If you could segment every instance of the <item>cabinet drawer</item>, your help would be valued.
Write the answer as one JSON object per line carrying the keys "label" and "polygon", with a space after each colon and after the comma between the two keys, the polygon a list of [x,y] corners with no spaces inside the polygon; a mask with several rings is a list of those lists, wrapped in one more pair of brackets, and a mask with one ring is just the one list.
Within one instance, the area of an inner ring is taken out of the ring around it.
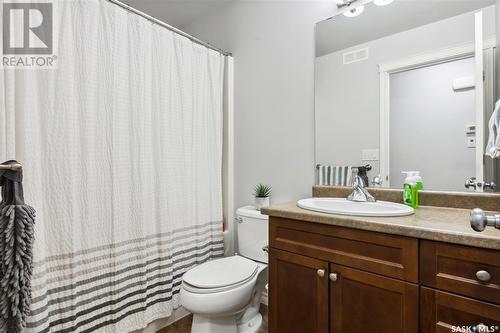
{"label": "cabinet drawer", "polygon": [[[480,299],[498,304],[500,304],[500,251],[496,251],[429,241],[422,241],[420,250],[421,284],[438,289]],[[480,278],[484,278],[482,282]]]}
{"label": "cabinet drawer", "polygon": [[[500,326],[500,306],[489,303],[428,288],[421,287],[420,322],[421,331],[425,333],[475,332],[497,332]],[[484,329],[473,328],[480,324],[485,325],[489,329]]]}
{"label": "cabinet drawer", "polygon": [[271,247],[288,251],[371,272],[412,282],[418,282],[418,240],[409,238],[341,227],[318,224],[275,217],[271,217],[269,234]]}

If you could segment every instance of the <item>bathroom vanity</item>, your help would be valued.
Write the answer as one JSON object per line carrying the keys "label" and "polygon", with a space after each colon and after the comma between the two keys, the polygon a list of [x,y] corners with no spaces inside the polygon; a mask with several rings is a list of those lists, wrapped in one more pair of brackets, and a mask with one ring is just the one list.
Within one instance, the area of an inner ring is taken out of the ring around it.
{"label": "bathroom vanity", "polygon": [[[486,143],[495,141],[499,131],[490,131],[488,119],[496,119],[493,111],[498,97],[498,68],[493,62],[498,50],[494,1],[376,1],[341,0],[335,1],[339,12],[316,24],[315,92],[315,169],[316,185],[311,199],[271,207],[262,211],[270,216],[269,243],[269,333],[330,333],[382,332],[387,333],[500,332],[500,231],[490,227],[482,232],[474,232],[469,221],[471,209],[478,208],[473,216],[474,227],[480,231],[486,223],[500,225],[500,217],[485,219],[482,211],[500,211],[500,194],[500,172],[495,147]],[[383,201],[401,204],[403,187],[406,202],[416,206],[416,190],[435,190],[421,192],[420,207],[414,213],[406,207],[387,205]]]}
{"label": "bathroom vanity", "polygon": [[270,216],[269,227],[269,333],[358,332],[420,332],[431,333],[459,331],[482,323],[491,329],[482,332],[499,332],[500,322],[500,231],[491,228],[481,233],[474,232],[469,225],[469,209],[434,207],[420,207],[415,215],[400,217],[360,217],[333,215],[303,210],[291,203],[271,207],[262,211]]}

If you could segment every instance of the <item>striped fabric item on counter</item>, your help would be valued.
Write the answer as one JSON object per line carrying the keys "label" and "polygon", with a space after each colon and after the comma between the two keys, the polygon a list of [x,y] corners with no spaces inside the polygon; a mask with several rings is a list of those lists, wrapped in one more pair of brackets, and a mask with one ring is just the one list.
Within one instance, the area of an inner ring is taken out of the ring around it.
{"label": "striped fabric item on counter", "polygon": [[351,176],[352,176],[351,170],[351,166],[340,166],[322,165],[318,164],[316,168],[316,185],[325,186],[350,186],[352,182]]}

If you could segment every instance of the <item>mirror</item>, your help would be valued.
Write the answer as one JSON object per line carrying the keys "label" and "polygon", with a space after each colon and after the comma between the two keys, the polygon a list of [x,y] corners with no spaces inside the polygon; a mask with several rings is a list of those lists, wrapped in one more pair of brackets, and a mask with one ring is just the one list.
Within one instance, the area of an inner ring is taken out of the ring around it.
{"label": "mirror", "polygon": [[[488,123],[498,97],[495,90],[495,61],[496,43],[495,0],[450,1],[446,0],[419,1],[409,0],[384,0],[368,1],[334,0],[345,14],[341,13],[316,25],[315,92],[315,134],[317,174],[317,183],[321,185],[349,185],[349,171],[353,166],[368,166],[369,187],[373,178],[379,174],[384,187],[401,188],[405,178],[402,171],[420,171],[425,189],[445,191],[499,191],[496,160],[484,155],[489,135]],[[465,181],[470,183],[466,189]]]}

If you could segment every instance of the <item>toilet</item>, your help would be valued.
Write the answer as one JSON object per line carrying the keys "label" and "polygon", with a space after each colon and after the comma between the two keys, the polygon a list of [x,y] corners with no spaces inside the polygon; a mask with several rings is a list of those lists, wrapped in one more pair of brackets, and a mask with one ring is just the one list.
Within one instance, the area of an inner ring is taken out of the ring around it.
{"label": "toilet", "polygon": [[268,257],[267,253],[268,239],[268,217],[262,214],[251,205],[237,209],[237,235],[239,253],[233,256],[212,260],[199,265],[184,273],[180,294],[181,305],[193,314],[193,321],[191,333],[257,333],[262,323],[262,317],[259,311],[261,297],[267,282],[267,267]]}

